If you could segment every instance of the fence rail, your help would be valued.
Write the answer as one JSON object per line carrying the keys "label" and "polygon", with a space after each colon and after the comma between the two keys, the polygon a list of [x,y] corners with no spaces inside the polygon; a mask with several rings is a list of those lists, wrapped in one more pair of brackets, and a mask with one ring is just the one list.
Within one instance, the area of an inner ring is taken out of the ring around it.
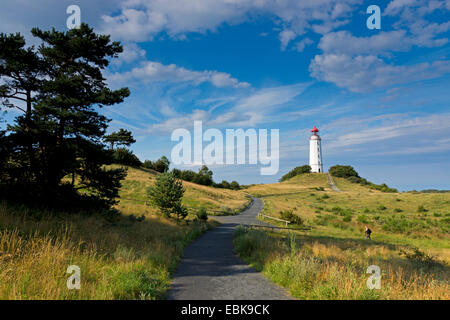
{"label": "fence rail", "polygon": [[260,225],[244,224],[240,224],[243,226],[247,228],[267,228],[272,230],[273,232],[275,229],[282,230],[289,230],[306,231],[311,231],[311,227],[299,228],[280,227],[274,226]]}
{"label": "fence rail", "polygon": [[285,220],[277,218],[270,216],[265,215],[260,213],[260,214],[257,215],[260,216],[264,219],[264,218],[268,218],[276,221],[282,222],[286,224],[286,228],[287,226],[287,225],[291,223],[290,221]]}

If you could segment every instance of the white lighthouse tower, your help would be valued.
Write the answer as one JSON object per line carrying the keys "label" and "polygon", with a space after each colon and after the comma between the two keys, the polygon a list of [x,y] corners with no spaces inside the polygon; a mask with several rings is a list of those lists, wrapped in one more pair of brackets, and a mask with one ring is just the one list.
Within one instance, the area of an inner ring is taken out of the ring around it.
{"label": "white lighthouse tower", "polygon": [[311,166],[312,172],[317,173],[322,173],[323,171],[322,157],[321,146],[321,139],[319,135],[318,134],[319,130],[318,130],[315,125],[314,128],[310,131],[312,132],[312,136],[310,138],[310,156],[309,165]]}

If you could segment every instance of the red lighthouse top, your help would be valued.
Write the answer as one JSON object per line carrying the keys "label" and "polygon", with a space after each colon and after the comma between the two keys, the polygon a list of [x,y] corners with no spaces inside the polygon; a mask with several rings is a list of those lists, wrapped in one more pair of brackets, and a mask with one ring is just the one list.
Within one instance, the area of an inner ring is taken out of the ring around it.
{"label": "red lighthouse top", "polygon": [[318,127],[317,129],[315,125],[314,128],[310,131],[314,133],[320,132],[319,131]]}

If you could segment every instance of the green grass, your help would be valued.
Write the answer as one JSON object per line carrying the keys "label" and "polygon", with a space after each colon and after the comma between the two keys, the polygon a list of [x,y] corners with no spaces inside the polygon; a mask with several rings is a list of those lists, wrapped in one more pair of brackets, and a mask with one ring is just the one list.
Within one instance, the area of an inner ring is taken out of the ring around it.
{"label": "green grass", "polygon": [[[247,190],[251,195],[262,196],[265,204],[264,214],[277,217],[284,211],[288,210],[301,217],[306,225],[312,226],[312,230],[306,235],[297,232],[300,242],[294,259],[283,243],[289,240],[289,236],[283,233],[272,235],[245,235],[237,238],[234,244],[238,246],[241,241],[247,242],[247,246],[254,248],[250,251],[243,250],[240,255],[274,281],[290,289],[295,297],[310,299],[400,299],[404,298],[431,299],[449,298],[448,281],[450,254],[450,193],[384,193],[338,178],[333,179],[342,192],[334,192],[327,186],[326,174],[308,174],[298,176],[282,183],[250,186]],[[390,280],[389,285],[377,294],[366,290],[364,269],[374,261],[381,264]],[[412,250],[416,247],[427,256],[434,257],[440,266],[436,272],[425,269],[399,255],[400,250]],[[310,261],[322,261],[324,255],[331,256],[334,262],[323,267]],[[364,239],[364,225],[369,225],[373,232],[372,241]],[[314,270],[314,286],[308,281],[310,274],[303,274],[304,270]],[[352,287],[340,287],[338,281],[345,281],[352,283]],[[319,271],[328,275],[323,279],[316,275]],[[407,282],[414,278],[414,284],[408,287]],[[440,283],[433,294],[434,283]],[[353,264],[358,266],[355,270]]]}

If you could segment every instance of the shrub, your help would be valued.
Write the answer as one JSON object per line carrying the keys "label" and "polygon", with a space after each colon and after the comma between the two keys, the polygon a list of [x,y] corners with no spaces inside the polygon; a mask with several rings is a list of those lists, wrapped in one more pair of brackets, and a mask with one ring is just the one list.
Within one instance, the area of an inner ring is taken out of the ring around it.
{"label": "shrub", "polygon": [[202,207],[200,207],[196,214],[196,216],[199,220],[206,221],[208,220],[208,216],[206,208]]}
{"label": "shrub", "polygon": [[417,211],[418,213],[427,212],[429,211],[426,209],[425,208],[423,205],[419,205]]}
{"label": "shrub", "polygon": [[297,215],[293,214],[293,212],[289,210],[285,210],[287,211],[281,211],[280,213],[281,219],[289,221],[291,224],[300,225],[298,226],[303,225],[303,220]]}
{"label": "shrub", "polygon": [[403,212],[403,210],[399,208],[395,208],[394,211],[394,212],[398,213]]}
{"label": "shrub", "polygon": [[344,215],[343,221],[346,222],[350,222],[352,220],[352,216],[350,215],[346,215],[345,217]]}
{"label": "shrub", "polygon": [[377,209],[382,211],[387,209],[387,207],[383,205],[381,205],[378,207],[379,208]]}
{"label": "shrub", "polygon": [[404,256],[409,260],[414,263],[428,268],[441,265],[440,261],[437,260],[436,257],[429,255],[418,248],[414,247],[412,247],[409,251],[401,249],[399,250],[399,254],[400,256]]}
{"label": "shrub", "polygon": [[306,173],[311,173],[312,168],[308,165],[302,165],[304,166],[300,166],[293,169],[289,172],[287,174],[283,175],[279,181],[282,182],[287,180],[295,176],[300,175]]}
{"label": "shrub", "polygon": [[349,178],[349,177],[360,178],[358,174],[355,169],[352,166],[336,165],[331,167],[330,166],[329,173],[332,175],[336,177]]}
{"label": "shrub", "polygon": [[365,224],[370,222],[370,218],[367,216],[363,214],[361,216],[360,214],[357,218],[358,222],[365,223]]}

